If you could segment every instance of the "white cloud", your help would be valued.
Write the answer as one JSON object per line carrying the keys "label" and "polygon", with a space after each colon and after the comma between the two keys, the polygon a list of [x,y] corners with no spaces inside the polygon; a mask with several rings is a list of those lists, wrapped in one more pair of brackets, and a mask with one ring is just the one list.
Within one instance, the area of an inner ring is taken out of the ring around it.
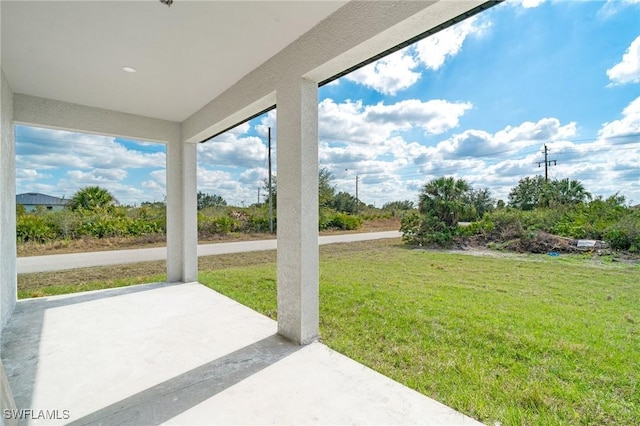
{"label": "white cloud", "polygon": [[[147,152],[128,148],[113,137],[101,136],[56,130],[20,126],[16,131],[17,147],[16,160],[19,167],[24,168],[49,169],[64,167],[88,169],[127,168],[142,168],[165,167],[166,157],[164,152]],[[155,143],[156,147],[163,146]]]}
{"label": "white cloud", "polygon": [[199,168],[197,175],[197,182],[198,190],[210,194],[214,194],[222,196],[227,202],[233,205],[249,205],[257,202],[257,193],[259,185],[256,184],[252,185],[241,183],[236,176],[228,172],[219,170],[214,170]]}
{"label": "white cloud", "polygon": [[381,102],[375,105],[364,106],[362,101],[337,103],[328,98],[319,103],[319,134],[321,139],[342,140],[371,143],[375,142],[379,143],[385,141],[395,134],[413,129],[421,129],[427,133],[432,134],[442,133],[458,126],[459,120],[467,110],[472,109],[472,104],[468,102],[450,102],[443,100],[432,100],[424,102],[416,99],[410,99],[391,104],[385,104]]}
{"label": "white cloud", "polygon": [[[490,21],[474,16],[428,37],[413,45],[391,54],[367,66],[348,74],[344,78],[373,89],[380,93],[387,95],[394,95],[416,83],[421,77],[420,65],[432,70],[438,70],[445,64],[446,60],[459,54],[467,37],[483,35],[491,25]],[[528,3],[541,0],[524,0]]]}
{"label": "white cloud", "polygon": [[341,164],[348,168],[349,166],[355,163],[361,163],[367,160],[375,159],[380,154],[375,150],[362,145],[358,145],[354,146],[350,145],[336,147],[321,145],[319,151],[319,161],[322,163],[330,163],[334,165]]}
{"label": "white cloud", "polygon": [[607,70],[607,75],[614,85],[628,83],[640,83],[640,35],[634,40],[633,40],[623,56],[621,62],[618,63],[611,68]]}
{"label": "white cloud", "polygon": [[605,18],[609,18],[622,10],[627,6],[636,4],[640,4],[640,0],[607,0],[603,7],[598,11],[598,15],[599,15]]}
{"label": "white cloud", "polygon": [[34,182],[28,184],[28,190],[20,190],[18,182],[17,194],[28,192],[40,193],[54,196],[62,198],[68,198],[74,193],[70,192],[66,192],[57,186],[52,184],[39,182]]}
{"label": "white cloud", "polygon": [[16,179],[19,181],[34,181],[40,179],[48,179],[53,176],[50,174],[44,174],[37,171],[38,170],[30,169],[16,168]]}
{"label": "white cloud", "polygon": [[270,111],[261,119],[259,124],[255,126],[256,131],[260,137],[267,138],[268,136],[268,128],[271,127],[271,134],[272,138],[276,138],[277,111],[278,110],[274,109]]}
{"label": "white cloud", "polygon": [[[355,174],[359,173],[361,180],[361,199],[367,203],[375,203],[379,206],[390,199],[413,199],[416,195],[407,180],[405,168],[413,163],[413,159],[422,155],[426,156],[435,148],[425,146],[413,141],[407,141],[400,135],[404,132],[417,131],[421,133],[438,134],[458,126],[460,117],[473,106],[468,102],[450,102],[442,100],[422,101],[411,99],[391,104],[380,103],[366,106],[360,101],[348,101],[337,103],[331,99],[324,99],[319,106],[319,134],[320,138],[319,155],[320,164],[327,167],[336,176],[335,183],[339,190],[354,193]],[[417,174],[417,168],[410,173]]]}
{"label": "white cloud", "polygon": [[483,35],[491,25],[488,21],[481,21],[478,16],[474,16],[455,25],[445,29],[419,42],[414,46],[417,53],[417,59],[429,69],[434,70],[440,69],[444,64],[447,59],[457,55],[460,51],[467,37]]}
{"label": "white cloud", "polygon": [[111,185],[122,181],[127,177],[127,171],[123,169],[96,169],[86,172],[79,170],[68,170],[66,174],[68,178],[62,181],[68,182],[68,185],[72,185],[77,187],[92,186],[96,185],[107,187]]}
{"label": "white cloud", "polygon": [[545,0],[521,0],[520,2],[523,8],[533,8],[537,7],[543,3],[544,3]]}
{"label": "white cloud", "polygon": [[262,139],[254,136],[243,137],[234,133],[225,133],[207,142],[198,145],[198,158],[199,164],[211,166],[217,165],[222,166],[247,167],[254,167],[260,164],[264,164],[267,154],[267,149]]}
{"label": "white cloud", "polygon": [[472,108],[471,102],[450,102],[438,99],[424,102],[416,99],[407,99],[387,106],[383,103],[379,103],[365,108],[366,120],[370,122],[383,123],[390,123],[395,127],[405,129],[413,127],[420,127],[430,134],[440,134],[458,126],[460,117],[468,110]]}
{"label": "white cloud", "polygon": [[141,186],[145,189],[145,193],[146,199],[141,201],[162,201],[166,199],[166,172],[165,168],[160,170],[156,170],[149,173],[149,180],[142,181]]}
{"label": "white cloud", "polygon": [[240,174],[238,179],[240,183],[247,184],[254,186],[258,186],[262,185],[263,180],[268,177],[268,171],[264,168],[253,168],[247,170]]}
{"label": "white cloud", "polygon": [[148,180],[141,183],[142,187],[146,189],[147,195],[150,192],[161,197],[154,198],[154,201],[159,201],[166,196],[166,186],[152,180]]}
{"label": "white cloud", "polygon": [[403,49],[351,73],[345,76],[346,79],[366,86],[386,95],[394,95],[398,92],[413,85],[421,76],[420,72],[413,71],[419,65],[409,50]]}
{"label": "white cloud", "polygon": [[444,158],[459,157],[471,157],[512,154],[530,146],[540,146],[544,143],[574,137],[576,133],[576,123],[570,123],[563,126],[557,118],[545,118],[535,122],[525,122],[516,127],[508,126],[492,135],[485,131],[472,129],[453,136],[437,145],[438,151]]}
{"label": "white cloud", "polygon": [[599,132],[600,137],[605,138],[618,137],[628,135],[636,135],[636,141],[637,139],[637,134],[640,134],[640,97],[638,97],[629,104],[622,112],[622,119],[604,123]]}
{"label": "white cloud", "polygon": [[129,178],[129,170],[165,168],[166,158],[163,145],[143,142],[135,142],[130,149],[124,142],[112,137],[76,133],[64,131],[22,126],[16,126],[16,156],[17,188],[18,192],[41,192],[52,195],[63,195],[70,196],[83,186],[98,185],[107,189],[123,203],[132,204],[144,199],[148,194],[137,188],[138,183]]}
{"label": "white cloud", "polygon": [[[206,193],[220,195],[231,205],[249,205],[258,202],[258,190],[262,185],[262,181],[267,175],[267,128],[272,126],[272,139],[275,147],[276,141],[275,125],[276,113],[273,109],[263,117],[255,128],[259,136],[250,136],[245,134],[252,130],[250,123],[246,123],[231,130],[205,143],[198,145],[198,190]],[[275,172],[276,156],[276,148],[271,151]]]}

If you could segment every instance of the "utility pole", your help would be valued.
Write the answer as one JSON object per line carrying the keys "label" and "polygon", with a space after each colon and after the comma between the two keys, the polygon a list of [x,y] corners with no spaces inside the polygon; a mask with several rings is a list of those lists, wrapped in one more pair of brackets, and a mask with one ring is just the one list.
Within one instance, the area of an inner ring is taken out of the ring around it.
{"label": "utility pole", "polygon": [[259,185],[258,190],[258,194],[257,205],[260,206],[260,191],[261,189]]}
{"label": "utility pole", "polygon": [[557,165],[557,160],[549,160],[548,157],[548,153],[549,151],[547,146],[545,143],[543,152],[544,154],[544,161],[537,162],[539,168],[543,162],[545,166],[545,182],[548,182],[548,167],[550,167],[552,162],[554,164],[552,165]]}
{"label": "utility pole", "polygon": [[271,129],[269,126],[268,131],[268,180],[269,202],[269,225],[270,233],[273,233],[273,202],[272,179],[272,171],[271,148]]}

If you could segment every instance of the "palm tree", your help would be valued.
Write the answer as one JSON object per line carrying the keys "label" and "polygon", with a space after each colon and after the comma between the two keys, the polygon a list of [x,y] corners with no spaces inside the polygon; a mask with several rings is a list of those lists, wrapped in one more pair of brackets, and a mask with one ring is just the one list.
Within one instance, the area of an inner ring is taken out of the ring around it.
{"label": "palm tree", "polygon": [[463,179],[456,179],[452,177],[441,177],[425,184],[419,196],[419,209],[421,213],[427,215],[431,214],[435,216],[447,226],[452,227],[457,226],[459,218],[469,206],[465,201],[465,195],[471,190],[471,186]]}
{"label": "palm tree", "polygon": [[552,181],[554,201],[560,204],[580,204],[592,199],[592,197],[590,193],[586,191],[581,181],[566,179]]}
{"label": "palm tree", "polygon": [[110,207],[118,203],[117,201],[109,191],[98,186],[88,186],[80,189],[72,197],[68,206],[72,210],[84,209],[87,210],[93,210]]}
{"label": "palm tree", "polygon": [[583,203],[591,199],[591,194],[586,191],[582,183],[576,180],[571,180],[567,178],[560,180],[556,179],[550,182],[546,182],[542,176],[537,176],[533,178],[527,177],[519,181],[517,186],[512,189],[509,194],[509,205],[524,210],[530,210],[540,207],[551,207],[560,205],[575,204]]}

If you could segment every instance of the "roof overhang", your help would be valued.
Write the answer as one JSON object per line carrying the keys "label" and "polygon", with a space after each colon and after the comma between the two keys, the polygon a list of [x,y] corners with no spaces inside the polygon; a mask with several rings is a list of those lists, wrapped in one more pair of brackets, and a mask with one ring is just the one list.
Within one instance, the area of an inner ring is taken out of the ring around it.
{"label": "roof overhang", "polygon": [[[136,1],[24,1],[2,1],[2,66],[13,91],[22,94],[172,121],[181,122],[250,72],[340,8],[347,1],[175,1],[170,8],[156,0]],[[135,68],[137,72],[131,73],[122,70],[126,66]]]}
{"label": "roof overhang", "polygon": [[[202,141],[276,104],[278,87],[300,78],[320,83],[418,38],[437,30],[493,4],[484,0],[441,1],[268,1],[240,2],[176,0],[170,8],[156,0],[130,1],[5,1],[0,2],[2,25],[2,68],[16,97],[15,121],[25,123],[124,136],[142,119],[150,131],[131,131],[133,136],[166,141],[165,132],[150,130],[158,124],[171,129],[171,140],[181,139],[193,143]],[[136,74],[123,71],[124,65],[136,68]],[[84,123],[91,123],[93,128],[83,128]],[[127,127],[127,117],[135,117]],[[111,124],[119,129],[109,131]]]}

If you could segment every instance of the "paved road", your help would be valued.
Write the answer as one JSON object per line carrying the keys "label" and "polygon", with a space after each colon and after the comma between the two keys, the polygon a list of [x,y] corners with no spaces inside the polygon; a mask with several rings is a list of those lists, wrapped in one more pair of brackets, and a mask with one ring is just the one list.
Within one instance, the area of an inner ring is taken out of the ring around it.
{"label": "paved road", "polygon": [[[99,266],[103,266],[161,260],[166,259],[167,253],[166,247],[151,248],[80,253],[24,257],[17,258],[17,265],[18,273],[29,273],[54,271]],[[269,240],[247,241],[198,245],[197,256],[218,255],[232,253],[271,250],[277,248],[276,239]],[[335,243],[351,242],[401,237],[401,233],[397,231],[389,231],[385,232],[363,233],[323,236],[319,237],[319,245]]]}

